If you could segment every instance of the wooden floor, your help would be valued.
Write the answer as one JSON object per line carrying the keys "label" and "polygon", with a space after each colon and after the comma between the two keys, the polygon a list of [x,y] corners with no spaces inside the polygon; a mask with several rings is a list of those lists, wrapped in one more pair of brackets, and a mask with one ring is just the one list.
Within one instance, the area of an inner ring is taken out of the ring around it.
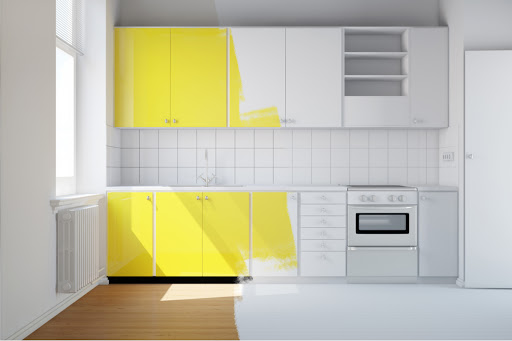
{"label": "wooden floor", "polygon": [[239,285],[233,284],[118,284],[97,287],[29,336],[27,339],[190,339],[239,339],[234,314],[235,300],[241,297]]}

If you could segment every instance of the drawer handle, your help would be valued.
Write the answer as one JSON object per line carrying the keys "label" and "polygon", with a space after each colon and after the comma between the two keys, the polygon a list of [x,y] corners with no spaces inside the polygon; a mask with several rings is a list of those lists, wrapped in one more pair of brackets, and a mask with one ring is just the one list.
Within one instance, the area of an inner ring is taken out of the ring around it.
{"label": "drawer handle", "polygon": [[324,231],[322,231],[321,234],[322,236],[326,236],[326,232]]}
{"label": "drawer handle", "polygon": [[326,208],[322,208],[321,211],[322,213],[326,213],[327,212]]}
{"label": "drawer handle", "polygon": [[323,200],[327,200],[327,197],[324,195],[322,195],[321,198]]}
{"label": "drawer handle", "polygon": [[326,258],[327,258],[325,254],[322,254],[321,257],[322,260],[326,260]]}
{"label": "drawer handle", "polygon": [[324,226],[325,225],[327,224],[327,221],[324,219],[322,219],[321,222]]}
{"label": "drawer handle", "polygon": [[322,242],[321,245],[321,247],[325,249],[326,248],[328,247],[326,246],[325,242]]}

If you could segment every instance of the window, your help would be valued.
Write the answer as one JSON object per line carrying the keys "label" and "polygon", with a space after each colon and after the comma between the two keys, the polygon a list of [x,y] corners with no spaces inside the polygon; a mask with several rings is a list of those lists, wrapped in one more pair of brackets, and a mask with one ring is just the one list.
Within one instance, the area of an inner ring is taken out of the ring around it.
{"label": "window", "polygon": [[57,182],[56,195],[74,194],[76,188],[75,153],[75,73],[76,58],[75,54],[64,46],[57,46],[56,51],[56,172]]}

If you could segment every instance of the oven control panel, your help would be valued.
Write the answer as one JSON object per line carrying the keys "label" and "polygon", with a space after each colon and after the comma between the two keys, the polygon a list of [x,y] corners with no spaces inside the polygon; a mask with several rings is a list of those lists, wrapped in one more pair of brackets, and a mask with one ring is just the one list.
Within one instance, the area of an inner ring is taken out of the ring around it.
{"label": "oven control panel", "polygon": [[417,205],[418,199],[418,195],[417,191],[376,191],[372,192],[358,191],[348,191],[348,204],[351,205]]}

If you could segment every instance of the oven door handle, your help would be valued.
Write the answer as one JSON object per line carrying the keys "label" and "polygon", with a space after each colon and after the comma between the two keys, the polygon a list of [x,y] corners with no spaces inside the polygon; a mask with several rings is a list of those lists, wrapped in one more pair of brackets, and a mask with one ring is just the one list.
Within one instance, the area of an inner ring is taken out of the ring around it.
{"label": "oven door handle", "polygon": [[[416,205],[412,206],[383,206],[385,205],[373,206],[368,205],[366,206],[360,206],[348,205],[349,210],[350,209],[365,210],[377,211],[381,211],[385,213],[391,210],[402,210],[406,209],[408,210],[413,209],[417,207]],[[360,212],[363,213],[365,212]]]}
{"label": "oven door handle", "polygon": [[357,251],[361,250],[368,251],[402,251],[406,250],[409,251],[413,251],[417,250],[417,247],[347,247],[348,251]]}

